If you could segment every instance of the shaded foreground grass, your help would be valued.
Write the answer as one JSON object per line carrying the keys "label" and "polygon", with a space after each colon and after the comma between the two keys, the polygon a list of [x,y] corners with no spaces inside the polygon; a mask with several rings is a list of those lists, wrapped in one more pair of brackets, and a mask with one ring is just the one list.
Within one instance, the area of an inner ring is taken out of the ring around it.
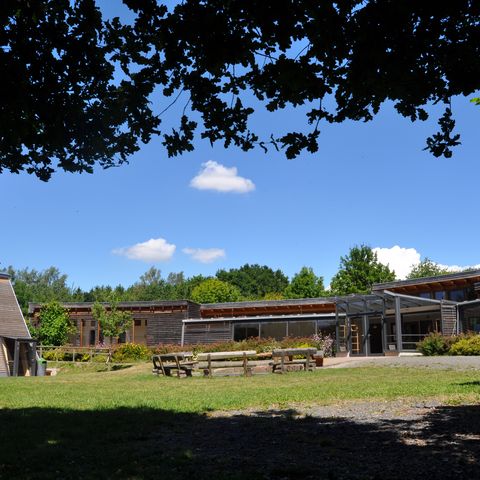
{"label": "shaded foreground grass", "polygon": [[[105,478],[128,479],[158,478],[233,479],[301,479],[452,478],[460,474],[475,478],[478,459],[480,414],[477,406],[453,406],[440,408],[430,414],[419,431],[419,421],[386,421],[378,423],[360,423],[343,419],[296,418],[294,410],[286,411],[286,406],[298,403],[335,403],[342,400],[440,397],[447,402],[480,402],[479,373],[474,371],[447,371],[395,368],[367,368],[325,370],[313,373],[296,373],[245,378],[184,379],[152,377],[144,366],[114,372],[67,375],[50,378],[30,378],[8,379],[0,381],[0,478]],[[205,413],[211,410],[237,409],[273,407],[279,409],[266,414],[211,417]]]}

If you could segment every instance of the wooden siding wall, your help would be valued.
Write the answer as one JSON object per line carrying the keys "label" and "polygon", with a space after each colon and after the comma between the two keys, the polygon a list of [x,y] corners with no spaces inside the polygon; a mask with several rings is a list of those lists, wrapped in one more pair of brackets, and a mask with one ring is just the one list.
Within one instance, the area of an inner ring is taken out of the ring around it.
{"label": "wooden siding wall", "polygon": [[187,308],[181,308],[183,309],[174,310],[170,313],[166,313],[166,312],[151,314],[148,319],[147,330],[147,345],[151,346],[163,343],[163,344],[168,343],[181,344],[182,324],[183,319],[187,318]]}
{"label": "wooden siding wall", "polygon": [[231,322],[217,322],[213,323],[197,323],[185,324],[184,339],[184,345],[192,344],[196,344],[200,343],[204,344],[228,341],[232,339],[231,326]]}
{"label": "wooden siding wall", "polygon": [[201,317],[201,305],[199,304],[193,303],[189,303],[188,306],[188,318],[196,318],[200,319]]}
{"label": "wooden siding wall", "polygon": [[441,309],[442,334],[446,335],[454,335],[456,332],[456,306],[452,305],[442,304]]}
{"label": "wooden siding wall", "polygon": [[[145,344],[152,346],[162,343],[170,343],[181,344],[182,325],[183,319],[187,318],[187,305],[184,306],[178,306],[162,311],[130,310],[133,320],[141,320],[141,327],[134,327],[130,328],[126,335],[126,341]],[[70,311],[69,314],[71,319],[77,327],[77,332],[72,338],[72,343],[76,346],[80,346],[80,330],[83,334],[82,346],[88,346],[88,341],[91,329],[98,332],[97,322],[89,311]],[[80,321],[84,321],[84,326],[80,328]],[[93,327],[91,322],[96,323]],[[97,336],[95,341],[98,342]],[[145,320],[147,324],[145,327]]]}

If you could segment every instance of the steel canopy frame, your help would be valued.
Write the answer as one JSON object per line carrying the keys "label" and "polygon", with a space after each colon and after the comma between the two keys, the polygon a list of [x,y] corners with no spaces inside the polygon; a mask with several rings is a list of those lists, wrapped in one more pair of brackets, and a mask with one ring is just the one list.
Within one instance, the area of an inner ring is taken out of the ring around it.
{"label": "steel canopy frame", "polygon": [[[445,304],[450,305],[456,305],[457,302],[445,300],[438,300],[401,294],[386,290],[384,291],[366,295],[360,294],[356,294],[334,298],[338,326],[339,322],[339,315],[342,314],[346,316],[346,330],[348,353],[350,356],[352,349],[351,318],[362,318],[364,336],[363,340],[364,352],[368,356],[370,346],[367,332],[370,326],[370,317],[381,317],[381,329],[382,347],[385,353],[387,344],[386,325],[386,310],[393,311],[395,318],[395,333],[396,340],[395,345],[397,352],[401,352],[403,348],[402,325],[402,310],[426,307],[440,307]],[[337,349],[339,349],[339,336],[337,333]]]}

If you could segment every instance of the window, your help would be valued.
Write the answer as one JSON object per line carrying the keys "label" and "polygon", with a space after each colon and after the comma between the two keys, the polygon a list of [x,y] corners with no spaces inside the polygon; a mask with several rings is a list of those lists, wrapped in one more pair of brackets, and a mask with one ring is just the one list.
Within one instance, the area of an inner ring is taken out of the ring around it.
{"label": "window", "polygon": [[95,345],[96,335],[96,331],[94,330],[90,330],[89,341],[89,345]]}
{"label": "window", "polygon": [[280,340],[286,337],[287,333],[287,322],[269,322],[267,323],[261,323],[260,336],[262,338],[272,338]]}
{"label": "window", "polygon": [[95,327],[96,325],[96,321],[94,320],[93,319],[90,323],[91,327]]}
{"label": "window", "polygon": [[134,325],[137,326],[141,326],[141,320],[137,319],[134,320]]}
{"label": "window", "polygon": [[441,300],[445,299],[445,291],[437,291],[435,292],[434,293],[434,298],[437,300]]}
{"label": "window", "polygon": [[429,292],[422,292],[417,295],[421,298],[425,298],[430,299],[431,297],[431,293]]}
{"label": "window", "polygon": [[234,324],[234,340],[237,341],[245,340],[245,339],[253,337],[259,337],[259,327],[258,323],[251,324],[241,323],[238,324]]}
{"label": "window", "polygon": [[449,299],[453,301],[460,302],[465,301],[466,299],[466,294],[465,290],[460,289],[458,290],[453,290],[449,292]]}
{"label": "window", "polygon": [[315,321],[292,321],[288,323],[288,335],[291,337],[309,337],[315,334]]}
{"label": "window", "polygon": [[[335,324],[335,320],[318,320],[317,325],[317,333],[321,333],[323,335],[329,335],[334,338],[335,338],[335,330],[336,332]],[[340,325],[344,324],[345,320],[340,320]],[[341,332],[340,335],[341,337]]]}

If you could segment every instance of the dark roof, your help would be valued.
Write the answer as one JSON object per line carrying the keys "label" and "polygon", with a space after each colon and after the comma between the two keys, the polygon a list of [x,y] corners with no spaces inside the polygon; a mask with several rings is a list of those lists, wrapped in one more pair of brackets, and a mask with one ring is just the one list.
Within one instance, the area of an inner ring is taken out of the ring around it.
{"label": "dark roof", "polygon": [[2,276],[0,279],[0,336],[17,337],[28,338],[30,335],[24,319],[12,286],[8,276]]}
{"label": "dark roof", "polygon": [[387,290],[394,288],[411,286],[435,283],[439,283],[457,280],[480,278],[480,270],[470,270],[472,271],[467,271],[429,277],[425,277],[414,279],[392,281],[394,282],[379,283],[372,286],[372,291]]}
{"label": "dark roof", "polygon": [[330,304],[334,303],[332,298],[308,298],[306,299],[271,300],[248,301],[205,304],[201,304],[201,309],[221,309],[244,308],[256,308],[282,306],[292,306],[311,305]]}
{"label": "dark roof", "polygon": [[[194,302],[186,300],[173,300],[171,301],[134,301],[118,302],[116,307],[124,308],[147,307],[169,307],[193,305],[199,305]],[[61,302],[64,307],[69,309],[82,308],[91,308],[96,302]],[[41,307],[42,303],[32,303],[32,301],[29,305],[29,312],[31,313],[35,310]],[[99,302],[100,304],[105,305],[109,305],[109,302]]]}
{"label": "dark roof", "polygon": [[10,275],[4,272],[0,272],[0,278],[5,279],[10,279]]}

